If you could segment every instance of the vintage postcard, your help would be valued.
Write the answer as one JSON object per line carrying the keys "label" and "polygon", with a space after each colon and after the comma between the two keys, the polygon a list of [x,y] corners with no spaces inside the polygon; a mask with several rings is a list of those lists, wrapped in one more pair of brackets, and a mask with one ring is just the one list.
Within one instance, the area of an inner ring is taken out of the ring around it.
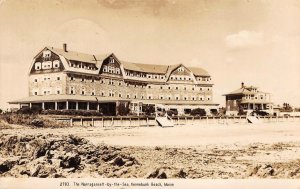
{"label": "vintage postcard", "polygon": [[157,188],[300,188],[300,35],[300,0],[89,0],[85,1],[73,0],[0,0],[0,189],[21,188]]}

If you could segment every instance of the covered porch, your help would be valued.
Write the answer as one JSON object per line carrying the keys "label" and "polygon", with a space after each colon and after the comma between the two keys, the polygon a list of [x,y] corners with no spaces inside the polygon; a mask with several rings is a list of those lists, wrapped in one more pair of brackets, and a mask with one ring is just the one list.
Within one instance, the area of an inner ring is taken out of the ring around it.
{"label": "covered porch", "polygon": [[49,95],[45,96],[33,96],[18,100],[9,102],[9,104],[19,104],[19,108],[29,107],[30,109],[51,110],[60,110],[65,111],[63,110],[86,111],[94,111],[101,112],[105,115],[113,116],[118,114],[118,105],[123,101],[118,99],[108,99],[101,97],[90,96],[68,95]]}

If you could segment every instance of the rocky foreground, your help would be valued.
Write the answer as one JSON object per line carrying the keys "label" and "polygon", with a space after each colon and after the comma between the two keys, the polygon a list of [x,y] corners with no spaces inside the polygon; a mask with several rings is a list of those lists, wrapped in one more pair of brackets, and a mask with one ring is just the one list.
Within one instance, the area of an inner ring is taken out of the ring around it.
{"label": "rocky foreground", "polygon": [[51,178],[94,177],[117,178],[223,178],[300,178],[300,156],[298,159],[283,161],[273,161],[269,163],[265,161],[259,161],[257,157],[275,157],[277,153],[296,150],[295,149],[299,150],[299,144],[289,144],[279,143],[271,145],[261,144],[254,144],[236,148],[227,149],[216,147],[173,148],[169,147],[121,147],[102,145],[95,146],[85,139],[73,135],[59,136],[50,134],[46,135],[30,135],[22,136],[18,135],[2,134],[0,137],[0,177],[32,177]]}

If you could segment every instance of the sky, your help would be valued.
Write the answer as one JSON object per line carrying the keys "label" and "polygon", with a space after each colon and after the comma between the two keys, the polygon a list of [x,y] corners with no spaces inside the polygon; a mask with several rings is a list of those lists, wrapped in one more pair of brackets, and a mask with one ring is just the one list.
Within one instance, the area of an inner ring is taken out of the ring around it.
{"label": "sky", "polygon": [[49,1],[35,0],[0,0],[0,108],[5,109],[9,107],[7,101],[14,100],[28,96],[28,71],[33,58],[38,52],[46,46],[61,47],[63,43],[67,43],[70,50],[94,54],[101,54],[113,52],[119,59],[134,62],[154,64],[175,64],[182,63],[188,66],[196,66],[204,68],[211,74],[214,85],[214,101],[224,107],[225,99],[222,95],[239,88],[241,84],[257,86],[262,91],[271,93],[274,104],[281,104],[285,102],[300,108],[300,0],[157,0],[88,0],[84,1],[74,0],[53,0]]}

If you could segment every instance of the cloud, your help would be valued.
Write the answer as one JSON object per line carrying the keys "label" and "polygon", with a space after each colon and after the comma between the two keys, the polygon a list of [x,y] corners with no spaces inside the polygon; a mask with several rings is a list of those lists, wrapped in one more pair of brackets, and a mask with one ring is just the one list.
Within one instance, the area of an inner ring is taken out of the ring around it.
{"label": "cloud", "polygon": [[238,49],[245,48],[253,46],[258,46],[263,44],[264,42],[264,34],[261,32],[259,32],[251,31],[244,30],[234,34],[231,34],[225,37],[225,42],[228,48],[229,47],[231,49]]}

